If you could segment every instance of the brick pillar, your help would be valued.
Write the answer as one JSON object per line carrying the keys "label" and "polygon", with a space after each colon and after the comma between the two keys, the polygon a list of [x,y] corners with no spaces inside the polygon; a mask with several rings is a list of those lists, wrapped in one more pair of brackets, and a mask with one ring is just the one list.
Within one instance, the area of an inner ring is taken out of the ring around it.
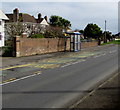
{"label": "brick pillar", "polygon": [[20,36],[16,36],[14,39],[14,43],[15,45],[14,48],[15,46],[14,50],[14,54],[16,57],[20,57]]}

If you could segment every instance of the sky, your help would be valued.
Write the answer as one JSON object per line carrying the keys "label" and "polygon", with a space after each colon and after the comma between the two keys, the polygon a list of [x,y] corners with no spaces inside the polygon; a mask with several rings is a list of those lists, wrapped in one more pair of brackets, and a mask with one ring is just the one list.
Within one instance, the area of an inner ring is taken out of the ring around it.
{"label": "sky", "polygon": [[[68,0],[65,2],[62,1],[54,2],[54,0],[52,2],[49,0],[44,0],[44,2],[41,2],[37,0],[34,0],[34,2],[31,0],[24,0],[24,2],[16,2],[19,0],[2,0],[2,7],[1,7],[4,13],[12,13],[13,9],[17,8],[19,9],[21,13],[27,13],[36,17],[37,18],[38,13],[40,13],[44,16],[43,17],[47,14],[48,18],[52,15],[57,15],[62,17],[70,21],[72,25],[71,29],[78,29],[83,30],[86,26],[89,23],[93,23],[98,25],[104,32],[105,28],[105,20],[107,21],[106,25],[107,27],[107,31],[109,31],[113,33],[114,34],[118,33],[118,4],[117,0],[106,0],[106,2],[100,1],[96,1],[95,3],[95,0],[90,1],[86,0],[78,2],[78,0],[72,0]],[[72,2],[75,1],[77,2]]]}

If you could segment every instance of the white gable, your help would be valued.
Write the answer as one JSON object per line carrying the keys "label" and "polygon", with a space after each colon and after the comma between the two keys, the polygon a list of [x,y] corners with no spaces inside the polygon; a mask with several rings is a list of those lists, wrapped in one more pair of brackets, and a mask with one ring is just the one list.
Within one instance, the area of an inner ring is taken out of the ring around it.
{"label": "white gable", "polygon": [[45,25],[49,25],[45,19],[44,18],[40,24]]}
{"label": "white gable", "polygon": [[8,18],[2,11],[1,9],[0,12],[0,19],[4,20],[8,20]]}

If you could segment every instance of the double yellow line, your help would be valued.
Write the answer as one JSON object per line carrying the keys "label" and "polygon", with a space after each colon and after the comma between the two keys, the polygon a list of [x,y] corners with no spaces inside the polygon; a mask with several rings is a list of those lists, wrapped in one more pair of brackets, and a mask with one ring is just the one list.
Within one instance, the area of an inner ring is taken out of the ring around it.
{"label": "double yellow line", "polygon": [[11,69],[15,68],[24,67],[32,65],[33,64],[27,64],[25,65],[21,65],[9,67],[1,69],[0,70],[1,71]]}

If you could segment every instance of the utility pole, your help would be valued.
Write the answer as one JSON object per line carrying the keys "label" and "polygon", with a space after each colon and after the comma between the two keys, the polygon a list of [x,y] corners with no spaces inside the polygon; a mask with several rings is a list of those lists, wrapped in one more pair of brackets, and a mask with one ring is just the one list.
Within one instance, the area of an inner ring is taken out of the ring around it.
{"label": "utility pole", "polygon": [[106,43],[106,19],[105,21],[105,34],[104,39],[104,43]]}

